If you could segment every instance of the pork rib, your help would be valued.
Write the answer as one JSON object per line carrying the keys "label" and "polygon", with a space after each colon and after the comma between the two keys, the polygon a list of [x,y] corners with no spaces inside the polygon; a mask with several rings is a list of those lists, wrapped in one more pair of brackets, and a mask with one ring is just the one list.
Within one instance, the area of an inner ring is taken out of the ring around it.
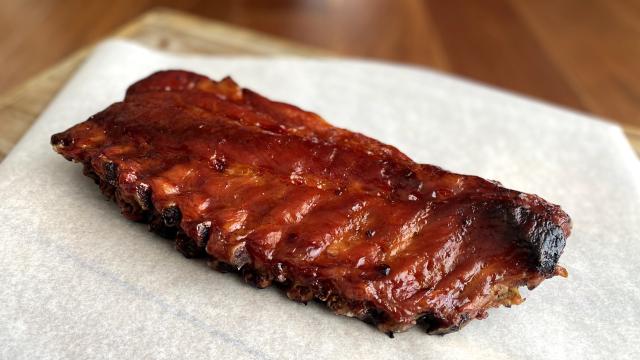
{"label": "pork rib", "polygon": [[521,286],[535,287],[545,279],[567,272],[557,264],[571,230],[570,217],[558,207],[536,196],[503,188],[499,183],[472,176],[451,173],[435,166],[415,163],[397,149],[360,134],[331,126],[317,115],[286,104],[268,100],[226,78],[219,82],[186,71],[163,71],[135,83],[127,90],[125,99],[50,139],[54,149],[68,159],[84,164],[84,173],[93,178],[107,196],[114,199],[128,219],[148,223],[153,231],[175,240],[177,249],[188,257],[205,257],[216,270],[241,272],[245,280],[263,289],[274,282],[285,289],[288,297],[301,303],[315,299],[325,302],[335,313],[357,317],[390,334],[420,324],[430,333],[444,333],[456,330],[473,318],[485,318],[487,308],[523,302],[517,290]]}

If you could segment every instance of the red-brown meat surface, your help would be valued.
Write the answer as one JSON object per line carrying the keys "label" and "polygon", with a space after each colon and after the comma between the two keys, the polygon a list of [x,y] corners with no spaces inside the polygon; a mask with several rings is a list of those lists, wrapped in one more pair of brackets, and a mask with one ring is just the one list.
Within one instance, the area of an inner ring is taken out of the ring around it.
{"label": "red-brown meat surface", "polygon": [[402,331],[418,323],[432,333],[442,333],[458,329],[471,319],[485,317],[488,307],[521,303],[517,286],[535,287],[546,278],[567,274],[557,263],[571,229],[570,217],[558,207],[538,197],[503,188],[497,183],[473,176],[455,174],[431,165],[417,164],[395,148],[362,135],[331,126],[320,117],[293,106],[269,100],[234,83],[229,77],[219,82],[186,71],[167,71],[154,74],[130,86],[124,99],[51,139],[54,149],[68,159],[85,164],[85,174],[94,178],[106,195],[115,199],[128,219],[149,223],[153,231],[176,240],[176,247],[188,257],[206,257],[219,270],[240,271],[246,280],[262,288],[276,281],[292,299],[305,302],[315,298],[327,303],[336,313],[359,317],[386,332]]}

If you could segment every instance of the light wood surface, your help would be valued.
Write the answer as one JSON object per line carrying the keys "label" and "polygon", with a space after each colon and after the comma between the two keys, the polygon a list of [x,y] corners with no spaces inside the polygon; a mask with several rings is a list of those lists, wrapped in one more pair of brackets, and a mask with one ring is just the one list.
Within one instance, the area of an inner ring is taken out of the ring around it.
{"label": "light wood surface", "polygon": [[[133,40],[152,47],[177,52],[191,52],[207,54],[292,54],[306,56],[337,55],[335,53],[293,43],[248,30],[162,8],[147,13],[116,31],[114,36]],[[0,159],[4,157],[91,50],[89,45],[0,97]],[[625,132],[638,152],[640,152],[640,130],[631,126],[625,126]]]}

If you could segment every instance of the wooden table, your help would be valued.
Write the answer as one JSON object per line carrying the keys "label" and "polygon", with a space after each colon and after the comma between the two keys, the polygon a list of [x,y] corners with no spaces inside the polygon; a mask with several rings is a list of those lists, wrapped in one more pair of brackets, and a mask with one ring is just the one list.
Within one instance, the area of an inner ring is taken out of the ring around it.
{"label": "wooden table", "polygon": [[[114,33],[115,37],[126,38],[152,47],[175,52],[187,52],[207,54],[252,54],[256,55],[281,54],[290,54],[308,56],[337,55],[326,51],[286,41],[226,24],[200,18],[167,9],[157,9],[149,12],[119,29]],[[78,51],[59,63],[14,89],[0,96],[0,160],[6,155],[91,50],[91,46]],[[625,132],[636,150],[640,153],[640,129],[629,125],[624,125]]]}

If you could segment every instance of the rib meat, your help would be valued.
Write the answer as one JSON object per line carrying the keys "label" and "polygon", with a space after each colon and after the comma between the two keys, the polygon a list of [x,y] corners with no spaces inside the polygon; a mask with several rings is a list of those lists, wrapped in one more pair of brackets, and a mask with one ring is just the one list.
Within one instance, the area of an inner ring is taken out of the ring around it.
{"label": "rib meat", "polygon": [[498,182],[452,173],[435,166],[416,163],[395,148],[354,132],[331,126],[319,116],[287,104],[272,101],[239,86],[228,77],[218,82],[185,70],[158,72],[130,86],[123,100],[50,139],[54,149],[68,159],[84,164],[84,173],[94,179],[106,195],[114,199],[128,219],[148,223],[153,231],[175,240],[177,249],[188,257],[205,257],[218,270],[240,272],[245,280],[263,289],[274,282],[286,290],[287,297],[304,303],[315,298],[325,303],[336,313],[361,319],[390,334],[420,324],[430,333],[444,333],[456,330],[473,318],[485,318],[487,308],[521,303],[518,286],[536,287],[545,279],[567,272],[557,264],[571,230],[570,217],[558,207],[536,196],[503,188]]}

